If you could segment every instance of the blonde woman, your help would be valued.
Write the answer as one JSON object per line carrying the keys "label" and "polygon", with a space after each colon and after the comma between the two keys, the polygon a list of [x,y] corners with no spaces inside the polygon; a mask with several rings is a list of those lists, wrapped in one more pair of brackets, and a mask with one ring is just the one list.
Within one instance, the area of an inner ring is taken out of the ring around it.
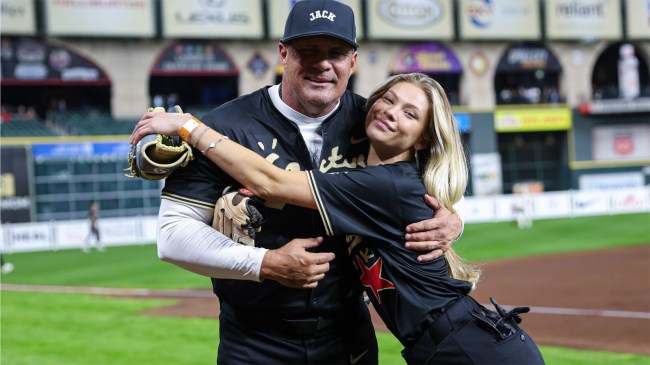
{"label": "blonde woman", "polygon": [[[535,343],[518,325],[520,313],[526,312],[529,308],[519,308],[507,313],[495,303],[498,312],[491,311],[474,301],[468,294],[479,279],[479,270],[463,261],[452,249],[432,263],[418,263],[417,254],[404,247],[404,226],[430,216],[430,209],[421,198],[427,192],[453,213],[453,204],[462,198],[467,182],[467,169],[462,145],[449,103],[441,86],[423,73],[392,76],[379,86],[368,99],[365,129],[370,142],[366,168],[331,174],[314,171],[289,171],[278,168],[255,153],[231,141],[219,133],[202,125],[194,129],[186,138],[223,170],[260,197],[318,210],[329,235],[347,235],[350,254],[368,296],[386,325],[405,347],[402,353],[408,364],[432,363],[495,364],[543,364],[543,359]],[[135,144],[141,137],[152,133],[177,134],[189,116],[151,114],[138,122],[130,141]],[[427,149],[431,156],[424,166],[419,166],[416,151]]]}

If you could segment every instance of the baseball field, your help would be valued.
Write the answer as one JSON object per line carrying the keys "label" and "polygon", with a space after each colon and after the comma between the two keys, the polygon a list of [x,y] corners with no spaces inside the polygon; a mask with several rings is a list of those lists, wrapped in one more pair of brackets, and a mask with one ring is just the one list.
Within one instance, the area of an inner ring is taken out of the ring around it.
{"label": "baseball field", "polygon": [[[218,303],[209,288],[209,280],[158,260],[154,244],[107,248],[106,252],[85,254],[77,250],[12,254],[4,257],[16,267],[12,273],[1,276],[1,364],[83,365],[124,364],[215,364],[218,339]],[[616,364],[633,365],[650,364],[650,213],[535,221],[533,229],[521,230],[512,222],[468,224],[462,238],[454,247],[465,257],[482,265],[483,276],[478,288],[472,295],[486,305],[492,295],[504,306],[531,306],[531,313],[524,315],[523,326],[539,343],[547,364]],[[401,347],[376,317],[381,364],[405,364],[400,355]]]}

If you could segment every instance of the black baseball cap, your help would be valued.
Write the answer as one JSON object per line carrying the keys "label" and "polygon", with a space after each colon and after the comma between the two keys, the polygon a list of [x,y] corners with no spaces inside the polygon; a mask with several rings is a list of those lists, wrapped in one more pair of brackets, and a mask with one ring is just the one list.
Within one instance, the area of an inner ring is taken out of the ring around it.
{"label": "black baseball cap", "polygon": [[356,28],[353,10],[347,5],[335,0],[301,0],[296,3],[291,10],[286,22],[284,35],[280,42],[285,43],[297,38],[318,35],[327,35],[341,39],[349,43],[356,49],[359,47],[356,38]]}

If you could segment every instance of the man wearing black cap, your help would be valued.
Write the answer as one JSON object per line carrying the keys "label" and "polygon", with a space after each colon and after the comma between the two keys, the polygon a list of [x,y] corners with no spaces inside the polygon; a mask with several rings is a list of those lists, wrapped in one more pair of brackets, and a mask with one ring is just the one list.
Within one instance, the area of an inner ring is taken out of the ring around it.
{"label": "man wearing black cap", "polygon": [[[360,283],[347,253],[345,237],[305,238],[326,236],[318,211],[266,201],[265,223],[255,239],[255,247],[235,243],[211,227],[214,205],[224,188],[237,183],[198,152],[196,159],[185,168],[176,170],[165,182],[158,222],[158,251],[161,258],[196,273],[211,277],[214,291],[221,304],[218,364],[376,364],[378,359],[376,339],[367,307],[362,298]],[[319,169],[328,173],[364,166],[368,144],[363,129],[365,99],[345,89],[356,66],[358,46],[353,13],[348,6],[333,0],[298,1],[289,15],[279,49],[284,71],[282,83],[240,97],[213,110],[200,121],[265,157],[276,165],[288,169]],[[460,234],[461,221],[444,209],[437,211],[434,219],[422,223],[423,227],[434,227],[406,238],[415,241],[415,248],[429,251],[447,244]],[[431,259],[441,253],[427,253],[425,257]]]}

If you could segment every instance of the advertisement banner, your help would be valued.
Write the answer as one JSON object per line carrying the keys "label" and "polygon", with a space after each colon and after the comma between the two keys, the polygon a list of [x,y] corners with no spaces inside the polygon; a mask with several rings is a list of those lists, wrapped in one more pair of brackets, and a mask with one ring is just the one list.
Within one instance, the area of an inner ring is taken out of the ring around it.
{"label": "advertisement banner", "polygon": [[38,163],[48,160],[81,160],[115,158],[120,158],[124,159],[129,153],[131,145],[127,142],[85,142],[83,143],[62,143],[40,144],[32,144],[32,151],[33,159]]}
{"label": "advertisement banner", "polygon": [[492,199],[487,197],[472,197],[470,198],[466,198],[463,213],[463,219],[465,223],[478,222],[488,222],[494,220],[494,203]]}
{"label": "advertisement banner", "polygon": [[89,60],[71,50],[58,45],[51,45],[27,38],[23,39],[15,39],[3,38],[0,53],[2,60],[1,64],[2,80],[3,85],[103,85],[110,85],[110,80],[103,70]]}
{"label": "advertisement banner", "polygon": [[395,74],[400,73],[410,73],[414,72],[431,73],[456,74],[462,73],[462,65],[454,53],[444,46],[438,43],[420,43],[408,45],[402,48],[395,56],[393,64],[390,71]]}
{"label": "advertisement banner", "polygon": [[609,205],[609,196],[598,191],[582,191],[578,192],[575,192],[573,196],[573,205],[572,207],[574,215],[578,216],[601,215],[610,213]]}
{"label": "advertisement banner", "polygon": [[617,40],[622,38],[621,8],[619,0],[545,0],[545,27],[547,39],[552,40],[604,39],[609,40]]}
{"label": "advertisement banner", "polygon": [[67,249],[78,248],[82,246],[84,242],[84,240],[88,238],[90,234],[90,229],[88,220],[73,220],[69,221],[57,222],[57,228],[55,231],[55,242],[54,247],[57,249]]}
{"label": "advertisement banner", "polygon": [[[283,35],[286,21],[291,8],[298,0],[273,0],[271,1],[267,1],[267,11],[268,33],[269,38],[275,40],[280,40]],[[355,15],[355,22],[357,33],[357,40],[363,39],[363,15],[361,1],[363,0],[336,0],[349,6],[353,11]]]}
{"label": "advertisement banner", "polygon": [[451,40],[454,36],[454,15],[451,0],[375,0],[367,2],[367,37],[371,39],[412,40],[422,39],[431,40]]}
{"label": "advertisement banner", "polygon": [[99,229],[102,235],[102,242],[111,245],[115,245],[132,244],[136,239],[138,230],[140,226],[140,221],[132,218],[115,218],[108,220],[99,220]]}
{"label": "advertisement banner", "polygon": [[472,187],[473,195],[478,196],[502,194],[503,185],[502,187],[501,163],[500,155],[496,153],[476,153],[471,156]]}
{"label": "advertisement banner", "polygon": [[546,131],[558,131],[571,129],[572,123],[572,117],[570,109],[566,108],[559,108],[555,109],[521,109],[499,110],[494,113],[495,130],[498,132],[523,132]]}
{"label": "advertisement banner", "polygon": [[642,172],[637,172],[614,173],[600,174],[584,174],[579,177],[579,190],[604,190],[627,189],[641,187],[643,187],[645,183],[645,178]]}
{"label": "advertisement banner", "polygon": [[44,0],[45,10],[45,24],[46,34],[50,36],[114,37],[155,37],[155,30],[153,0],[76,0],[72,1],[52,0]]}
{"label": "advertisement banner", "polygon": [[504,195],[499,197],[499,199],[495,199],[495,220],[500,221],[504,221],[515,220],[516,216],[516,209],[522,200],[522,196],[514,195]]}
{"label": "advertisement banner", "polygon": [[36,35],[36,23],[34,1],[32,0],[2,0],[0,20],[0,33],[3,35]]}
{"label": "advertisement banner", "polygon": [[650,40],[650,0],[625,0],[626,28],[626,38],[633,40]]}
{"label": "advertisement banner", "polygon": [[180,1],[176,0],[161,0],[162,12],[162,32],[164,37],[171,38],[179,37],[208,39],[262,39],[264,35],[264,28],[262,4],[262,0],[221,0],[217,1],[195,0]]}
{"label": "advertisement banner", "polygon": [[650,198],[647,190],[640,188],[639,189],[629,190],[624,190],[612,192],[612,199],[611,201],[613,213],[622,213],[645,212],[650,211]]}
{"label": "advertisement banner", "polygon": [[2,223],[11,223],[30,222],[31,220],[33,202],[30,192],[31,183],[28,165],[27,150],[25,146],[2,146],[0,156],[1,161],[0,170],[0,207],[1,211],[0,216]]}
{"label": "advertisement banner", "polygon": [[53,238],[51,234],[52,230],[49,223],[23,223],[19,224],[14,224],[4,225],[6,240],[1,251],[10,253],[17,252],[43,251],[51,249]]}
{"label": "advertisement banner", "polygon": [[222,49],[218,43],[206,41],[185,41],[173,43],[166,47],[155,61],[152,71],[152,75],[159,76],[229,76],[238,75],[239,71],[236,65],[227,53]]}
{"label": "advertisement banner", "polygon": [[551,51],[544,46],[539,44],[524,43],[511,46],[504,54],[497,66],[498,71],[504,73],[528,73],[535,70],[543,70],[549,72],[561,72],[562,68],[559,61]]}
{"label": "advertisement banner", "polygon": [[534,208],[535,218],[557,218],[566,217],[571,215],[571,197],[569,193],[565,192],[545,192],[547,193],[533,195],[532,198]]}
{"label": "advertisement banner", "polygon": [[502,39],[537,40],[541,38],[541,31],[539,5],[537,0],[460,0],[458,13],[459,23],[459,38],[464,40],[481,39],[488,39],[497,40]]}
{"label": "advertisement banner", "polygon": [[639,124],[637,125],[619,125],[595,126],[592,131],[592,153],[594,161],[650,161],[650,125],[646,124]]}

